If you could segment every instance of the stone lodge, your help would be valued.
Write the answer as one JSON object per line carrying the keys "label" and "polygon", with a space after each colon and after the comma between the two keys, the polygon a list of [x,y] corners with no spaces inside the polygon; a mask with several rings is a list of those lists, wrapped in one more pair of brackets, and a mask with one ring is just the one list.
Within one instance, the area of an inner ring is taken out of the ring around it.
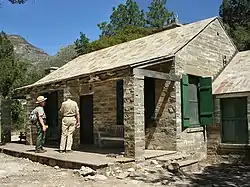
{"label": "stone lodge", "polygon": [[[60,140],[60,116],[58,110],[64,98],[64,90],[68,88],[80,107],[81,123],[81,128],[74,133],[74,148],[79,148],[86,145],[98,145],[99,132],[105,131],[115,137],[119,137],[122,141],[107,141],[106,147],[110,142],[112,147],[123,147],[126,157],[143,159],[145,149],[177,151],[191,154],[195,157],[201,159],[207,156],[207,126],[213,125],[212,82],[222,71],[235,55],[237,51],[236,47],[226,33],[219,19],[215,17],[185,25],[179,25],[174,28],[166,28],[160,32],[135,40],[80,56],[33,84],[16,90],[16,97],[23,98],[27,101],[26,109],[28,114],[35,106],[35,100],[37,96],[42,94],[48,98],[46,110],[49,126],[47,144],[58,144]],[[35,144],[36,128],[27,122],[26,128],[27,136],[27,144]]]}

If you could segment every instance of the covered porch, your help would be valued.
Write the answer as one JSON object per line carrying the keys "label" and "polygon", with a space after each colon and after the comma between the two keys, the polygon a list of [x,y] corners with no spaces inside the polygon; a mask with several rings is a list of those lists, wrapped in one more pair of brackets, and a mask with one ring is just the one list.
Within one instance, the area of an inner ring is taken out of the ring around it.
{"label": "covered porch", "polygon": [[[125,157],[130,158],[141,159],[145,158],[145,150],[161,150],[176,151],[176,117],[175,112],[176,102],[175,85],[176,81],[180,81],[180,77],[175,75],[173,56],[167,58],[155,59],[149,62],[139,64],[131,66],[121,67],[79,76],[45,84],[36,83],[32,85],[16,90],[16,96],[26,95],[27,104],[26,109],[28,114],[35,106],[35,100],[38,95],[43,95],[48,97],[47,107],[45,108],[48,118],[49,127],[47,141],[47,146],[59,146],[60,138],[61,117],[59,113],[59,109],[64,99],[64,90],[69,89],[73,99],[77,102],[80,109],[81,123],[81,128],[76,130],[74,134],[74,142],[73,149],[78,150],[88,147],[96,147],[100,146],[100,133],[111,139],[103,145],[110,148],[123,149]],[[36,128],[27,122],[26,128],[27,138],[27,145],[34,145],[36,137]]]}

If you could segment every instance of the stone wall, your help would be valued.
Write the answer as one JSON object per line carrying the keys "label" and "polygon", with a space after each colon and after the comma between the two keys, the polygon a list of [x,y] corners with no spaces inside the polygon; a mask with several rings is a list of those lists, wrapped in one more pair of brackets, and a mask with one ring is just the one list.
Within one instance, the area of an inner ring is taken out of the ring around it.
{"label": "stone wall", "polygon": [[[229,60],[233,57],[237,50],[223,29],[219,21],[215,20],[202,31],[197,37],[192,40],[183,48],[176,54],[175,70],[177,75],[190,74],[200,76],[209,76],[214,77],[217,73],[221,71],[223,67],[223,58],[225,57]],[[181,97],[181,86],[180,82],[175,82],[176,92],[176,112],[177,134],[177,150],[180,151],[194,154],[195,157],[200,158],[205,158],[207,151],[207,144],[206,142],[207,138],[206,134],[206,130],[201,127],[197,129],[189,129],[184,130],[182,127]]]}
{"label": "stone wall", "polygon": [[[175,91],[174,82],[159,79],[155,79],[155,89],[156,95],[155,93],[156,98],[155,99],[156,103],[155,116],[155,122],[149,125],[146,129],[146,149],[170,150],[176,150],[176,130],[175,101],[176,103],[175,95]],[[174,73],[174,66],[173,61],[162,61],[162,63],[152,66],[148,67],[147,69],[160,72],[167,73]]]}
{"label": "stone wall", "polygon": [[[78,103],[79,101],[80,102],[80,96],[83,95],[89,95],[93,94],[93,121],[94,135],[94,139],[96,139],[96,133],[100,131],[104,131],[108,129],[107,127],[109,126],[116,125],[116,80],[112,81],[108,81],[101,83],[97,83],[81,85],[79,88],[79,93]],[[80,145],[80,133],[79,129],[75,132],[75,136],[74,138],[79,141],[74,141],[75,146]],[[79,108],[80,107],[80,103],[79,104]]]}
{"label": "stone wall", "polygon": [[31,123],[28,117],[29,117],[30,112],[36,107],[36,98],[35,94],[30,93],[30,95],[29,93],[26,97],[27,104],[26,102],[26,120],[27,118],[25,126],[26,138],[26,144],[29,145],[35,145],[36,143],[37,131],[36,126]]}
{"label": "stone wall", "polygon": [[155,123],[150,125],[146,130],[146,148],[149,149],[176,150],[176,134],[175,111],[175,95],[174,84],[169,81],[156,79],[155,81],[156,93],[156,100],[155,119]]}
{"label": "stone wall", "polygon": [[[80,109],[80,96],[83,95],[93,94],[93,103],[94,101],[93,115],[94,133],[98,132],[99,129],[105,130],[107,126],[116,125],[116,80],[108,81],[99,83],[87,84],[82,85],[78,86],[75,81],[71,81],[64,85],[61,85],[59,89],[54,91],[58,91],[58,110],[64,100],[64,89],[69,89],[72,94],[73,98],[72,99],[77,102]],[[30,112],[35,108],[36,104],[36,97],[41,94],[49,92],[50,90],[46,91],[44,88],[42,91],[36,90],[36,94],[30,94],[26,96],[27,104],[26,108],[27,114],[27,119]],[[36,127],[30,123],[28,119],[25,127],[27,135],[27,145],[34,145],[36,141]],[[73,136],[74,138],[73,148],[76,149],[80,147],[80,129],[76,129]],[[61,127],[61,116],[59,111],[58,122]]]}
{"label": "stone wall", "polygon": [[211,125],[207,127],[207,146],[208,150],[207,150],[209,155],[217,154],[218,148],[221,141],[221,118],[220,103],[220,99],[216,98],[214,100],[214,123]]}

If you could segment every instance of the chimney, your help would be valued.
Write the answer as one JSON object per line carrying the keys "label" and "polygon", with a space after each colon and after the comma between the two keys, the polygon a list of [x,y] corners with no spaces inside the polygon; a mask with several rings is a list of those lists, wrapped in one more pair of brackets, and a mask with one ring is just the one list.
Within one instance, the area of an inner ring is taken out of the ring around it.
{"label": "chimney", "polygon": [[47,75],[58,69],[58,67],[52,67],[45,69],[45,74]]}
{"label": "chimney", "polygon": [[179,24],[178,15],[173,13],[170,17],[167,22],[165,22],[163,27],[162,30],[167,30],[179,27],[183,26],[181,25],[183,24]]}

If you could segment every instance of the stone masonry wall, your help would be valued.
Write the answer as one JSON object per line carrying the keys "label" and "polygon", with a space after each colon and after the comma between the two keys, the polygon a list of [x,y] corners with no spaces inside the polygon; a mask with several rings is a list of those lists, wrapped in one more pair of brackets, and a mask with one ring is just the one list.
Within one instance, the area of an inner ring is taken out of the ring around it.
{"label": "stone masonry wall", "polygon": [[[225,55],[230,60],[237,50],[231,41],[228,37],[220,24],[218,20],[215,20],[200,33],[196,38],[191,41],[183,48],[176,54],[175,70],[178,75],[186,74],[190,74],[200,76],[215,76],[223,67],[223,59]],[[206,135],[206,130],[202,128],[192,129],[189,128],[183,131],[182,124],[181,101],[181,86],[180,82],[175,82],[176,92],[176,111],[177,133],[177,150],[180,151],[194,154],[194,156],[198,158],[202,158],[206,157],[207,150]]]}
{"label": "stone masonry wall", "polygon": [[26,102],[27,100],[26,107],[26,120],[27,118],[25,126],[26,138],[26,144],[29,145],[35,145],[36,143],[37,131],[36,126],[31,123],[28,117],[29,117],[30,112],[36,107],[36,96],[34,94],[30,93],[31,94],[26,95]]}
{"label": "stone masonry wall", "polygon": [[207,150],[209,155],[212,155],[217,153],[218,148],[219,144],[221,141],[221,136],[220,138],[221,132],[221,128],[220,130],[221,124],[221,118],[220,103],[220,99],[215,98],[214,101],[214,123],[211,125],[207,127]]}
{"label": "stone masonry wall", "polygon": [[107,81],[102,83],[98,83],[82,85],[80,86],[79,95],[93,94],[93,117],[94,135],[94,139],[96,139],[96,133],[100,131],[104,131],[106,130],[108,126],[116,125],[116,80],[112,81]]}
{"label": "stone masonry wall", "polygon": [[[176,103],[175,94],[175,89],[174,82],[159,79],[155,79],[155,89],[156,95],[155,102],[156,100],[155,118],[155,122],[149,125],[146,129],[146,149],[170,150],[176,150],[176,130],[175,101]],[[174,66],[172,61],[167,62],[163,61],[161,64],[155,65],[146,69],[167,73],[174,73]]]}
{"label": "stone masonry wall", "polygon": [[155,79],[156,95],[156,105],[155,116],[156,118],[155,123],[150,125],[146,130],[146,148],[149,149],[172,150],[176,150],[176,134],[175,111],[175,95],[174,84],[169,81],[161,80],[157,79],[156,81]]}

